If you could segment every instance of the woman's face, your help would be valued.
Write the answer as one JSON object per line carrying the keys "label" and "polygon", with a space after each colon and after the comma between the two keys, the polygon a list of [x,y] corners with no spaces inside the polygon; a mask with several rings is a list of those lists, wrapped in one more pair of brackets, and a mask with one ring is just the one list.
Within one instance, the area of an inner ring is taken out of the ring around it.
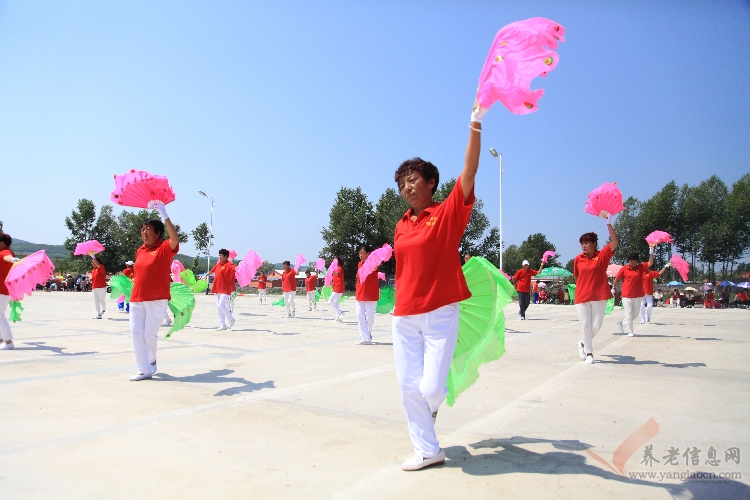
{"label": "woman's face", "polygon": [[363,264],[369,256],[371,252],[367,252],[364,248],[360,248],[358,255],[360,259],[360,260]]}
{"label": "woman's face", "polygon": [[142,224],[141,229],[141,235],[143,243],[149,248],[158,242],[160,235],[154,231],[153,225],[147,224]]}
{"label": "woman's face", "polygon": [[636,260],[629,260],[629,265],[631,269],[635,269],[638,265],[640,263]]}
{"label": "woman's face", "polygon": [[428,182],[416,171],[410,171],[399,180],[399,189],[402,196],[411,207],[430,206],[432,199],[432,190],[435,186],[435,180],[433,179]]}
{"label": "woman's face", "polygon": [[593,254],[596,249],[596,245],[594,242],[588,241],[582,241],[581,244],[582,252],[588,255]]}

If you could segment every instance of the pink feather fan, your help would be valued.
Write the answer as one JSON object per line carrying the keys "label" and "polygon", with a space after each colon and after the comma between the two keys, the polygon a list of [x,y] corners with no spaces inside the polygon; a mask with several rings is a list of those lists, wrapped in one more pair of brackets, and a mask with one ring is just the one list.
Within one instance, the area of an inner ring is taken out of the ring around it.
{"label": "pink feather fan", "polygon": [[657,230],[649,234],[645,239],[649,246],[653,246],[660,243],[668,243],[673,244],[673,239],[669,233],[662,231]]}
{"label": "pink feather fan", "polygon": [[228,258],[230,261],[236,258],[238,254],[237,253],[235,250],[229,249],[228,252]]}
{"label": "pink feather fan", "polygon": [[674,254],[669,261],[673,264],[672,265],[678,272],[684,281],[688,279],[689,266],[688,262],[678,255]]}
{"label": "pink feather fan", "polygon": [[77,244],[76,249],[75,247],[74,255],[86,255],[91,256],[99,253],[104,251],[105,247],[101,243],[96,240],[91,240],[81,243]]}
{"label": "pink feather fan", "polygon": [[296,274],[297,272],[298,274],[300,266],[306,262],[306,260],[301,252],[296,258],[294,266],[294,270]]}
{"label": "pink feather fan", "polygon": [[255,278],[257,270],[262,264],[262,260],[254,250],[249,250],[242,261],[236,269],[235,276],[241,287],[248,286]]}
{"label": "pink feather fan", "polygon": [[332,282],[333,276],[333,272],[337,270],[339,266],[338,265],[338,260],[339,259],[335,258],[334,259],[331,263],[326,273],[326,275],[324,281],[324,286],[330,286]]}
{"label": "pink feather fan", "polygon": [[542,262],[547,263],[549,257],[554,257],[557,255],[556,252],[555,252],[551,250],[547,250],[549,251],[545,251],[542,257]]}
{"label": "pink feather fan", "polygon": [[37,284],[41,284],[46,283],[47,279],[51,276],[55,266],[46,254],[45,250],[40,250],[32,254],[13,264],[5,280],[11,300],[15,301],[20,300],[26,295],[30,296],[35,289]]}
{"label": "pink feather fan", "polygon": [[379,265],[383,262],[388,261],[392,257],[393,249],[387,242],[380,248],[372,251],[358,271],[358,276],[360,283],[364,283],[366,279],[372,272],[376,271]]}
{"label": "pink feather fan", "polygon": [[378,272],[378,279],[383,281],[387,281],[387,279],[385,273],[381,272]]}
{"label": "pink feather fan", "polygon": [[172,276],[172,280],[177,283],[184,283],[184,281],[180,275],[181,272],[185,270],[184,265],[178,260],[173,260],[170,268]]}
{"label": "pink feather fan", "polygon": [[584,211],[587,213],[605,218],[608,215],[614,215],[625,209],[622,203],[622,194],[615,182],[610,184],[605,182],[599,187],[591,191],[588,196]]}
{"label": "pink feather fan", "polygon": [[158,203],[165,205],[175,200],[175,194],[165,176],[151,174],[145,171],[131,169],[128,173],[114,176],[115,182],[115,189],[110,196],[110,200],[118,205],[138,208],[151,209]]}
{"label": "pink feather fan", "polygon": [[499,99],[513,114],[527,114],[538,110],[538,102],[544,94],[544,89],[530,90],[531,80],[538,76],[546,77],[557,65],[559,58],[555,50],[558,46],[558,42],[564,42],[564,27],[553,21],[543,18],[532,18],[509,24],[500,30],[495,37],[480,75],[476,101],[481,107],[488,109]]}
{"label": "pink feather fan", "polygon": [[317,258],[315,266],[318,271],[323,272],[325,271],[325,260],[321,258]]}

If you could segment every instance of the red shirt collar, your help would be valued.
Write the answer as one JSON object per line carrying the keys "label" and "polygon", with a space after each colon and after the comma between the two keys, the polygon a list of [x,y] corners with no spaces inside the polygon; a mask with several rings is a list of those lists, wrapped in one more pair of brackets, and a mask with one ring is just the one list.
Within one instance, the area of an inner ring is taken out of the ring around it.
{"label": "red shirt collar", "polygon": [[[422,214],[427,214],[427,215],[431,214],[434,209],[440,205],[439,202],[433,202],[432,204],[421,211],[416,220],[415,223],[420,221],[423,217],[422,218]],[[410,221],[413,214],[414,210],[415,209],[411,208],[403,215],[402,220]]]}

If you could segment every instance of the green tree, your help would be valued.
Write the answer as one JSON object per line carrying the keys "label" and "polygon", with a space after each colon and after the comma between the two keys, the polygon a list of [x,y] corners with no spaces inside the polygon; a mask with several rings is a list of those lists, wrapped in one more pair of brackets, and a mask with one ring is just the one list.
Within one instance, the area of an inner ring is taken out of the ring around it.
{"label": "green tree", "polygon": [[264,260],[259,268],[258,267],[258,272],[261,273],[265,274],[274,270],[274,264],[266,260]]}
{"label": "green tree", "polygon": [[[519,252],[523,260],[529,260],[531,269],[538,269],[544,252],[548,250],[556,251],[555,245],[548,241],[545,235],[541,233],[536,233],[531,235],[523,242],[519,248]],[[546,267],[561,266],[556,256],[550,257],[545,265]],[[517,267],[514,272],[518,270]]]}
{"label": "green tree", "polygon": [[376,234],[374,211],[372,204],[359,187],[355,189],[342,187],[337,194],[336,199],[330,213],[329,225],[320,231],[325,244],[320,254],[328,263],[337,257],[343,264],[346,286],[350,289],[354,288],[358,257],[358,251],[361,244],[369,244],[375,246],[379,246],[375,240]]}
{"label": "green tree", "polygon": [[[487,257],[480,252],[480,247],[484,242],[483,236],[490,226],[489,220],[483,212],[483,201],[476,197],[467,226],[458,249],[459,259],[462,254],[469,252],[472,255],[478,255]],[[448,181],[440,185],[433,197],[434,200],[442,203],[450,194],[454,189],[457,178],[453,178]]]}
{"label": "green tree", "polygon": [[[375,206],[374,218],[376,241],[379,246],[385,243],[387,243],[393,246],[394,240],[395,227],[409,209],[409,205],[398,192],[398,191],[392,188],[387,188],[385,192],[381,195]],[[391,274],[395,274],[395,257],[381,265],[381,270],[386,273]]]}
{"label": "green tree", "polygon": [[574,260],[576,259],[571,259],[566,263],[565,268],[565,269],[572,273],[574,272]]}
{"label": "green tree", "polygon": [[519,269],[523,266],[521,264],[524,259],[518,246],[512,243],[503,253],[503,270],[507,274],[511,276]]}
{"label": "green tree", "polygon": [[96,208],[93,202],[87,199],[79,199],[77,205],[76,209],[72,211],[71,215],[65,218],[65,225],[71,233],[71,237],[65,240],[64,245],[71,253],[71,258],[77,244],[83,242],[93,239],[93,231],[96,221]]}
{"label": "green tree", "polygon": [[[645,240],[645,236],[652,231],[647,230],[644,224],[644,217],[642,216],[643,202],[632,196],[627,198],[623,204],[627,208],[618,214],[614,224],[614,229],[618,236],[619,242],[617,249],[612,260],[616,263],[623,265],[627,263],[627,256],[631,253],[637,253],[642,260],[648,253],[648,245]],[[599,247],[601,248],[607,242],[600,242]]]}

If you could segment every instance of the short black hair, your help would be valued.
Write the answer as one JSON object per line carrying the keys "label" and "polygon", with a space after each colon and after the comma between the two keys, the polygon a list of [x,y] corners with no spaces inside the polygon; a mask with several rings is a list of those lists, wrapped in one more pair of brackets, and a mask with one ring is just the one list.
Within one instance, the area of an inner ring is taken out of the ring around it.
{"label": "short black hair", "polygon": [[12,239],[10,235],[6,233],[0,233],[0,242],[5,243],[6,247],[10,247],[12,244]]}
{"label": "short black hair", "polygon": [[415,157],[402,163],[395,172],[395,181],[400,190],[399,181],[411,172],[416,172],[423,177],[426,182],[428,182],[434,179],[436,183],[432,189],[432,193],[434,196],[439,184],[439,171],[435,165],[418,157]]}
{"label": "short black hair", "polygon": [[149,225],[153,228],[154,232],[158,234],[160,239],[162,237],[165,231],[165,227],[162,221],[158,219],[148,219],[143,221],[141,225],[141,229],[145,225]]}
{"label": "short black hair", "polygon": [[359,247],[359,251],[360,250],[364,249],[365,252],[370,253],[374,250],[374,247],[371,245],[366,243],[362,243]]}
{"label": "short black hair", "polygon": [[229,253],[227,249],[225,249],[223,248],[218,251],[219,255],[222,255],[228,258],[229,257]]}
{"label": "short black hair", "polygon": [[636,261],[640,261],[639,256],[636,252],[632,252],[627,255],[627,260],[629,261],[633,260]]}
{"label": "short black hair", "polygon": [[311,272],[309,268],[305,270],[305,274],[311,274]]}
{"label": "short black hair", "polygon": [[285,265],[291,266],[291,265],[290,261],[286,260],[285,262],[284,260],[282,264]]}
{"label": "short black hair", "polygon": [[582,235],[579,239],[579,243],[589,242],[594,243],[595,247],[598,243],[598,237],[596,233],[594,232],[590,232]]}

